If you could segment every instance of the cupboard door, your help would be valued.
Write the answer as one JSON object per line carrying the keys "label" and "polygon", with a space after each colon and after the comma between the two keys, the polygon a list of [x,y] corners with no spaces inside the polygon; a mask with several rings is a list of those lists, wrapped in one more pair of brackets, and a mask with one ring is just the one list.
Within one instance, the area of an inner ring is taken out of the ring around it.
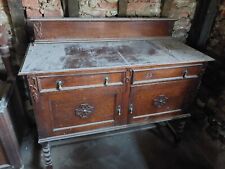
{"label": "cupboard door", "polygon": [[66,91],[53,92],[46,94],[42,94],[41,111],[37,115],[39,119],[46,119],[46,126],[39,126],[40,136],[45,137],[51,135],[56,135],[67,134],[71,133],[91,130],[99,128],[110,127],[118,124],[124,116],[122,104],[122,91],[123,87],[113,86],[115,87],[92,88],[80,89],[76,90]]}
{"label": "cupboard door", "polygon": [[129,121],[130,123],[135,122],[146,122],[150,121],[153,122],[167,120],[175,117],[184,113],[183,110],[186,104],[190,101],[190,97],[198,83],[198,79],[191,79],[187,80],[184,80],[168,82],[160,83],[155,83],[143,85],[135,85],[131,87],[131,95],[129,111],[130,112]]}

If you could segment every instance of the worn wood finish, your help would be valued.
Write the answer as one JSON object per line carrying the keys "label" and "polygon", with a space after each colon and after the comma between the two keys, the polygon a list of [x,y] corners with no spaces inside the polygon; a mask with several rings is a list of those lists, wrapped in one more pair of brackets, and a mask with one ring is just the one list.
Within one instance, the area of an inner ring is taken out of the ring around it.
{"label": "worn wood finish", "polygon": [[122,87],[113,86],[115,87],[109,87],[91,88],[81,89],[66,91],[54,92],[46,94],[42,94],[40,104],[45,107],[45,111],[40,111],[39,117],[47,123],[43,127],[43,131],[40,137],[43,138],[47,136],[59,135],[82,131],[104,127],[117,125],[122,122],[122,117],[126,115],[122,111]]}
{"label": "worn wood finish", "polygon": [[47,168],[52,168],[52,163],[50,155],[50,151],[49,142],[71,138],[77,138],[83,136],[105,133],[116,131],[135,130],[141,130],[143,126],[190,116],[190,112],[186,109],[193,97],[193,93],[195,93],[205,70],[205,63],[213,59],[177,41],[170,37],[152,38],[155,36],[170,36],[173,20],[139,19],[120,19],[65,19],[29,20],[33,25],[35,34],[34,38],[35,42],[30,46],[25,60],[24,65],[19,74],[26,76],[35,112],[35,116],[38,128],[39,140],[43,147],[43,153]]}
{"label": "worn wood finish", "polygon": [[28,20],[34,30],[34,40],[43,40],[50,41],[61,40],[90,39],[97,39],[101,38],[106,39],[110,39],[139,38],[143,38],[161,36],[170,36],[171,34],[174,21],[173,19],[164,19],[160,20],[154,19],[133,19],[119,18],[115,19],[111,18],[107,19],[98,19],[95,18],[91,19],[36,19]]}
{"label": "worn wood finish", "polygon": [[5,156],[1,158],[0,168],[8,166],[9,167],[18,168],[18,169],[22,167],[22,163],[20,155],[19,150],[18,144],[12,121],[10,115],[11,106],[13,90],[14,90],[13,86],[5,83],[4,88],[1,83],[1,90],[3,89],[5,90],[3,92],[1,91],[0,110],[0,146],[2,146],[1,156]]}
{"label": "worn wood finish", "polygon": [[61,75],[40,76],[38,76],[39,90],[42,92],[54,91],[58,91],[59,90],[57,85],[57,82],[62,82],[62,87],[60,90],[67,90],[83,88],[98,87],[108,86],[119,85],[123,85],[124,81],[124,72],[112,73],[110,73],[106,72],[108,73],[92,74],[86,74],[81,75],[77,74]]}
{"label": "worn wood finish", "polygon": [[152,120],[151,118],[153,117],[167,115],[165,114],[170,114],[176,112],[177,114],[181,113],[186,101],[188,101],[189,93],[192,93],[193,91],[196,87],[198,83],[198,80],[194,79],[187,79],[189,80],[183,79],[185,80],[182,80],[167,82],[138,85],[133,85],[131,88],[130,106],[132,106],[132,112],[130,109],[130,117],[129,121],[132,122],[136,122]]}
{"label": "worn wood finish", "polygon": [[[161,72],[156,75],[158,81],[143,81],[143,74],[134,74],[138,72],[141,73],[148,71],[149,68],[140,69],[131,68],[125,69],[121,72],[115,71],[106,74],[107,69],[103,69],[102,72],[92,70],[91,75],[89,70],[85,70],[79,71],[79,74],[74,73],[70,74],[66,72],[59,75],[55,74],[37,75],[28,75],[27,77],[34,106],[36,119],[37,120],[40,142],[44,143],[53,140],[63,139],[96,133],[100,133],[109,130],[116,130],[120,126],[124,126],[128,124],[136,123],[140,124],[145,123],[156,123],[160,121],[165,121],[175,119],[181,116],[186,117],[190,114],[184,110],[186,104],[190,99],[189,94],[192,94],[197,88],[199,81],[204,70],[203,64],[195,64],[187,66],[184,65],[168,67],[158,66],[153,69],[158,70],[168,70],[165,76]],[[66,84],[59,90],[56,85],[60,79]],[[104,79],[107,74],[113,83],[105,85]],[[190,74],[184,75],[181,73],[188,68]],[[134,79],[139,80],[138,83],[134,83]],[[159,100],[164,97],[165,96],[167,100]],[[90,81],[85,77],[92,77]],[[179,76],[179,79],[173,78]]]}
{"label": "worn wood finish", "polygon": [[[133,113],[130,112],[130,105],[133,104],[133,111],[137,113],[145,113],[139,116],[146,115],[143,119],[149,118],[149,121],[154,122],[155,115],[159,112],[157,120],[159,120],[161,116],[166,119],[165,117],[171,118],[184,113],[182,109],[183,107],[182,101],[186,99],[187,93],[190,93],[191,86],[199,82],[200,74],[202,74],[204,70],[203,64],[193,64],[188,66],[186,65],[167,67],[156,67],[152,70],[166,71],[166,78],[163,78],[162,74],[159,73],[159,79],[151,81],[141,80],[145,76],[135,73],[146,72],[151,69],[125,69],[122,71],[114,71],[106,74],[107,70],[100,72],[92,70],[91,74],[86,73],[86,69],[76,74],[70,74],[66,73],[58,75],[32,76],[28,74],[28,81],[33,102],[37,112],[36,116],[37,122],[41,127],[39,127],[39,135],[41,139],[61,135],[70,134],[76,132],[82,132],[95,129],[127,124],[131,117],[133,118]],[[150,105],[151,103],[147,104],[148,101],[151,102],[158,96],[164,95],[163,93],[172,99],[169,105],[169,109],[165,108],[158,108]],[[92,111],[88,117],[82,118],[76,115],[76,109],[82,105],[87,105],[92,107]],[[62,80],[63,84],[61,89],[57,89],[57,82]],[[184,76],[182,70],[189,70],[188,74]],[[148,114],[154,113],[152,120]],[[165,116],[162,112],[168,112],[168,116]],[[105,78],[108,78],[108,83],[106,83]],[[180,76],[178,79],[174,78],[178,75]],[[151,107],[145,107],[142,105],[147,105]],[[118,111],[118,105],[120,109],[120,114]],[[136,79],[138,82],[134,83]],[[140,98],[146,98],[143,100]],[[141,109],[139,111],[137,107]]]}
{"label": "worn wood finish", "polygon": [[[131,68],[129,69],[138,68],[143,69],[144,67],[151,68],[158,66],[164,66],[168,65],[170,67],[171,65],[178,66],[181,64],[185,65],[201,63],[213,60],[211,58],[201,53],[170,37],[159,38],[136,40],[92,41],[73,42],[43,43],[41,42],[31,45],[27,53],[27,57],[24,63],[24,65],[19,74],[21,75],[34,74],[55,74],[68,72],[69,73],[76,72],[77,75],[79,71],[88,70],[91,72],[105,69],[107,74],[107,72],[118,71],[119,67],[121,69]],[[49,56],[45,56],[47,52]]]}
{"label": "worn wood finish", "polygon": [[134,72],[133,80],[133,84],[139,84],[143,83],[156,82],[174,80],[178,80],[188,78],[196,78],[200,76],[203,72],[204,70],[204,66],[201,64],[196,64],[194,67],[193,65],[178,67],[180,66],[174,67],[155,68],[147,69],[135,69]]}

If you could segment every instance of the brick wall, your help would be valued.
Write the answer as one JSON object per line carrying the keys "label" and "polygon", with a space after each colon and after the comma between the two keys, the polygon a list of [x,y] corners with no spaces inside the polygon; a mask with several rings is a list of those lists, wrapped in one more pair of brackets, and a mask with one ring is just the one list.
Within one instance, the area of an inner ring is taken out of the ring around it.
{"label": "brick wall", "polygon": [[63,16],[63,14],[61,2],[60,0],[22,0],[22,3],[26,11],[26,14],[28,18],[37,17],[43,17],[41,16],[48,17],[59,16]]}
{"label": "brick wall", "polygon": [[[0,47],[6,45],[11,45],[13,37],[12,39],[12,28],[11,23],[10,16],[7,4],[5,0],[0,0]],[[1,59],[0,60],[0,71],[4,70],[4,66]],[[3,33],[3,32],[7,32],[8,35],[4,34]]]}

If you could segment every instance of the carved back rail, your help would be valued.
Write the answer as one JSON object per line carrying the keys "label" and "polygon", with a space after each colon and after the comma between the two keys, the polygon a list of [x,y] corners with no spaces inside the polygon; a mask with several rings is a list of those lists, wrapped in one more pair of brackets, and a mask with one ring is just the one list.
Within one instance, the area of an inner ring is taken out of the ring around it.
{"label": "carved back rail", "polygon": [[172,31],[175,19],[166,19],[134,18],[96,18],[86,19],[82,18],[78,19],[72,18],[74,19],[70,19],[62,18],[64,19],[56,18],[55,19],[32,19],[28,20],[29,25],[33,33],[33,40],[38,41],[58,41],[62,40],[66,41],[79,40],[107,39],[141,39],[145,38],[167,36],[171,36]]}

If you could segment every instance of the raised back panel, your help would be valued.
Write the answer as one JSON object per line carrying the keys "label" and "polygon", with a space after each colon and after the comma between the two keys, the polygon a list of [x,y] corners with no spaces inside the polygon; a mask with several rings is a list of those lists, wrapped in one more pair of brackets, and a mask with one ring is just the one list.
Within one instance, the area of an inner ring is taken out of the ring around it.
{"label": "raised back panel", "polygon": [[102,39],[124,39],[157,37],[166,36],[170,36],[171,34],[174,23],[175,20],[171,19],[159,19],[129,18],[107,18],[103,19],[96,18],[88,19],[84,19],[34,19],[28,20],[29,24],[30,24],[34,34],[33,33],[34,40],[43,41],[68,40],[79,40]]}

